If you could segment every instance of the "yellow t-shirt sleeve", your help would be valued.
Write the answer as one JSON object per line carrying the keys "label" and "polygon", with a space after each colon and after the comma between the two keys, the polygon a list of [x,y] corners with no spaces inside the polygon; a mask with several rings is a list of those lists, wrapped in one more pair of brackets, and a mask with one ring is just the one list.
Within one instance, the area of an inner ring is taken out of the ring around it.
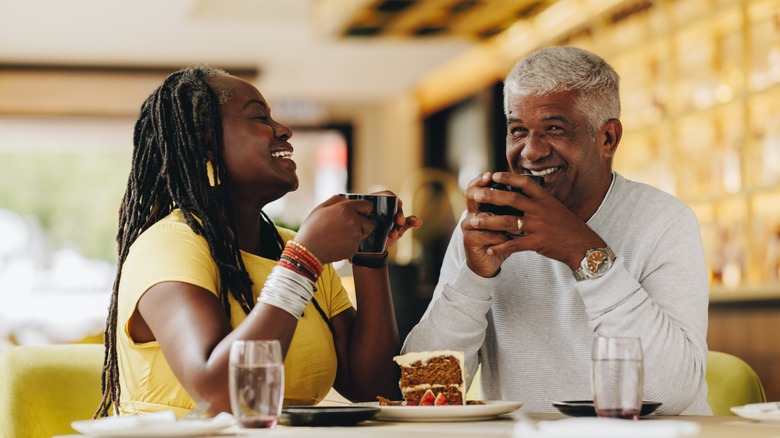
{"label": "yellow t-shirt sleeve", "polygon": [[[323,290],[327,303],[327,310],[325,310],[329,318],[332,318],[348,308],[352,307],[349,297],[340,277],[331,264],[324,265],[320,281],[324,287],[317,286]],[[314,297],[317,297],[316,292]]]}
{"label": "yellow t-shirt sleeve", "polygon": [[204,238],[194,233],[185,223],[176,221],[161,221],[145,231],[133,244],[123,267],[122,284],[122,297],[126,302],[128,311],[134,311],[138,301],[144,292],[156,284],[167,281],[175,281],[187,283],[202,287],[217,295],[219,288],[219,278],[217,266],[211,257],[209,248]]}

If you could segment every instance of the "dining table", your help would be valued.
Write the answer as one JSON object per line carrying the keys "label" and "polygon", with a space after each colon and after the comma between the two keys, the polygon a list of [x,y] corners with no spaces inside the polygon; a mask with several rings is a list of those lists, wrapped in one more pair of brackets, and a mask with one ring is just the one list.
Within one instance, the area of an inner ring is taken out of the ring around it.
{"label": "dining table", "polygon": [[[244,429],[231,431],[243,436],[306,437],[392,437],[415,438],[463,437],[520,438],[527,436],[533,438],[546,436],[533,433],[534,425],[544,421],[557,421],[571,418],[560,414],[514,414],[501,416],[493,420],[460,422],[404,422],[370,421],[349,427],[295,427],[279,426],[272,430]],[[755,422],[732,416],[689,416],[679,417],[651,416],[636,421],[649,423],[663,419],[669,419],[694,422],[700,426],[698,434],[691,437],[712,438],[780,438],[780,425]],[[527,423],[529,432],[524,434],[522,430],[516,426],[520,423]],[[570,438],[577,438],[576,431]]]}
{"label": "dining table", "polygon": [[[481,421],[395,421],[369,420],[350,426],[294,426],[278,425],[274,428],[255,429],[232,426],[215,433],[204,435],[210,437],[255,437],[284,438],[333,437],[368,437],[439,438],[449,437],[532,438],[560,437],[579,438],[630,438],[634,437],[653,438],[691,437],[696,438],[780,438],[780,423],[758,422],[735,416],[665,416],[653,415],[634,421],[640,428],[630,428],[621,433],[609,428],[599,429],[597,421],[606,420],[602,425],[615,424],[614,421],[632,422],[632,420],[601,419],[592,417],[588,419],[568,417],[558,413],[523,413],[522,410]],[[567,424],[574,427],[567,433],[559,429],[557,434],[548,434],[541,425]],[[652,428],[666,424],[694,426],[685,433],[672,432],[670,428]],[[586,427],[580,428],[574,420],[589,420]],[[67,435],[68,438],[75,438],[83,435]],[[572,423],[552,423],[568,420]]]}

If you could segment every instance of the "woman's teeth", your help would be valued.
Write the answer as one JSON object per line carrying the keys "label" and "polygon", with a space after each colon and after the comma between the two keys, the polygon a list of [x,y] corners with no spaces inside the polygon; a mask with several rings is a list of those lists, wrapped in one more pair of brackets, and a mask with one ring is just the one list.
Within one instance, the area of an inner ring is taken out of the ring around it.
{"label": "woman's teeth", "polygon": [[543,176],[548,175],[553,173],[559,169],[558,167],[553,167],[555,168],[550,168],[539,171],[530,170],[531,175],[538,176]]}
{"label": "woman's teeth", "polygon": [[292,156],[292,152],[290,151],[279,151],[271,153],[272,157],[277,158],[286,158],[290,159]]}

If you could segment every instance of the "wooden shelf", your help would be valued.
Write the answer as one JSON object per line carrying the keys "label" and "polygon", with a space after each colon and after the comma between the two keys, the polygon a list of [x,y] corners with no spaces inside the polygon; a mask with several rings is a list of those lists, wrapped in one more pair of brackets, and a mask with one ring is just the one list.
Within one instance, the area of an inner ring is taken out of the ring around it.
{"label": "wooden shelf", "polygon": [[656,0],[615,22],[610,16],[595,17],[589,25],[590,32],[580,32],[564,43],[586,48],[602,55],[620,73],[625,131],[614,165],[616,170],[631,179],[642,181],[670,192],[692,206],[699,218],[712,285],[712,302],[726,302],[780,299],[780,127],[780,35],[780,0]]}

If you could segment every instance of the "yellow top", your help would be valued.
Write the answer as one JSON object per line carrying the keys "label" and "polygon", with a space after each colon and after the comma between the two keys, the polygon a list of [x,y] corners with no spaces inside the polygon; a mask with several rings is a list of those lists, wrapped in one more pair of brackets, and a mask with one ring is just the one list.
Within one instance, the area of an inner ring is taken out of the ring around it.
{"label": "yellow top", "polygon": [[[129,337],[128,321],[143,293],[155,284],[166,281],[179,281],[199,286],[217,295],[219,290],[219,272],[204,238],[194,233],[184,221],[180,211],[176,210],[141,234],[131,247],[123,267],[118,299],[117,332],[117,351],[119,363],[121,394],[121,415],[172,409],[179,416],[186,415],[194,406],[194,402],[179,383],[169,366],[157,342],[136,343]],[[285,405],[311,404],[327,395],[335,379],[337,364],[333,338],[327,325],[310,302],[296,328],[285,362]],[[331,265],[326,265],[318,282],[314,297],[329,319],[352,305],[339,277]],[[243,260],[253,282],[253,295],[257,298],[276,261],[256,256],[242,251]],[[237,302],[231,295],[231,323],[234,328],[247,317]],[[294,237],[294,231],[278,229],[285,242]]]}

